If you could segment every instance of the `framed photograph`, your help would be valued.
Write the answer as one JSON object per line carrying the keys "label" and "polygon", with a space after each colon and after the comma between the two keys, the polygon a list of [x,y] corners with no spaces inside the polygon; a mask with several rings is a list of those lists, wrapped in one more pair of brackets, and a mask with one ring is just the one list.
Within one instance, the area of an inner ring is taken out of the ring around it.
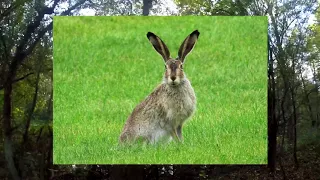
{"label": "framed photograph", "polygon": [[53,36],[54,46],[54,151],[53,156],[54,164],[267,164],[267,17],[241,17],[187,16],[155,17],[111,16],[109,17],[54,17]]}

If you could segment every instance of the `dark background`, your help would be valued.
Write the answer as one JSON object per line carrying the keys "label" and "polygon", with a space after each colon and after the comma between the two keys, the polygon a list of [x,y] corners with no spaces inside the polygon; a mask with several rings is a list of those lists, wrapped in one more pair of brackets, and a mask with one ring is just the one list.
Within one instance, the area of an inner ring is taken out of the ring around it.
{"label": "dark background", "polygon": [[[0,179],[176,179],[320,179],[320,101],[319,88],[320,80],[320,11],[316,0],[293,0],[282,3],[278,1],[248,0],[220,0],[216,1],[206,0],[191,1],[185,0],[176,0],[179,11],[175,12],[165,9],[157,8],[167,5],[166,0],[121,0],[117,1],[113,0],[53,0],[49,1],[39,0],[2,0],[0,4],[0,109],[1,132],[0,155]],[[160,14],[172,15],[251,16],[268,16],[269,23],[268,30],[268,62],[268,106],[268,165],[52,165],[52,151],[53,89],[52,84],[53,80],[52,67],[53,60],[52,33],[52,16],[79,16],[84,8],[94,9],[97,15],[142,15],[146,16]],[[310,14],[314,19],[314,23],[309,20]]]}

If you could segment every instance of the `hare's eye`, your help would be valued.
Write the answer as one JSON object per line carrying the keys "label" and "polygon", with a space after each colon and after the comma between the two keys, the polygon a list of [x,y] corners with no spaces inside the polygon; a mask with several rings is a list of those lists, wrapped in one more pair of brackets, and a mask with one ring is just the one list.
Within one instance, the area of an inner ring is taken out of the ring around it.
{"label": "hare's eye", "polygon": [[180,68],[183,69],[183,66],[181,64]]}
{"label": "hare's eye", "polygon": [[164,65],[165,69],[167,69],[167,67],[168,66]]}

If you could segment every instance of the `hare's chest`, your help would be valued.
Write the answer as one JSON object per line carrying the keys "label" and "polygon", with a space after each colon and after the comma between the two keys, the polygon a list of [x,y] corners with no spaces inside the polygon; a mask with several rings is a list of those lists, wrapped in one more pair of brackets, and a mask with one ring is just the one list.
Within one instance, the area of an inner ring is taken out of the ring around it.
{"label": "hare's chest", "polygon": [[168,99],[167,100],[167,118],[170,119],[175,120],[179,120],[183,121],[189,117],[190,116],[191,116],[195,109],[195,101],[194,97],[193,97],[188,94],[184,96],[182,96],[172,97]]}

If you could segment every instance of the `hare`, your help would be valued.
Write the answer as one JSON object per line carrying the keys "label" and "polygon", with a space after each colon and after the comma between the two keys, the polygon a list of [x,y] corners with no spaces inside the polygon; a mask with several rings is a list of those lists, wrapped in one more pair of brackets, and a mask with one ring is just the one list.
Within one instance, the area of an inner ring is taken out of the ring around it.
{"label": "hare", "polygon": [[190,82],[186,77],[183,71],[183,66],[186,56],[193,48],[200,34],[198,30],[195,30],[183,41],[178,52],[178,58],[174,59],[170,57],[170,53],[168,48],[162,40],[152,32],[147,32],[147,37],[157,52],[163,57],[165,64],[165,71],[163,81],[148,97],[137,106],[135,108],[132,113],[128,118],[119,139],[119,143],[130,142],[134,142],[139,139],[141,139],[145,142],[154,144],[160,140],[169,141],[173,139],[178,142],[182,142],[182,127],[184,122],[194,113],[196,106],[196,96]]}

